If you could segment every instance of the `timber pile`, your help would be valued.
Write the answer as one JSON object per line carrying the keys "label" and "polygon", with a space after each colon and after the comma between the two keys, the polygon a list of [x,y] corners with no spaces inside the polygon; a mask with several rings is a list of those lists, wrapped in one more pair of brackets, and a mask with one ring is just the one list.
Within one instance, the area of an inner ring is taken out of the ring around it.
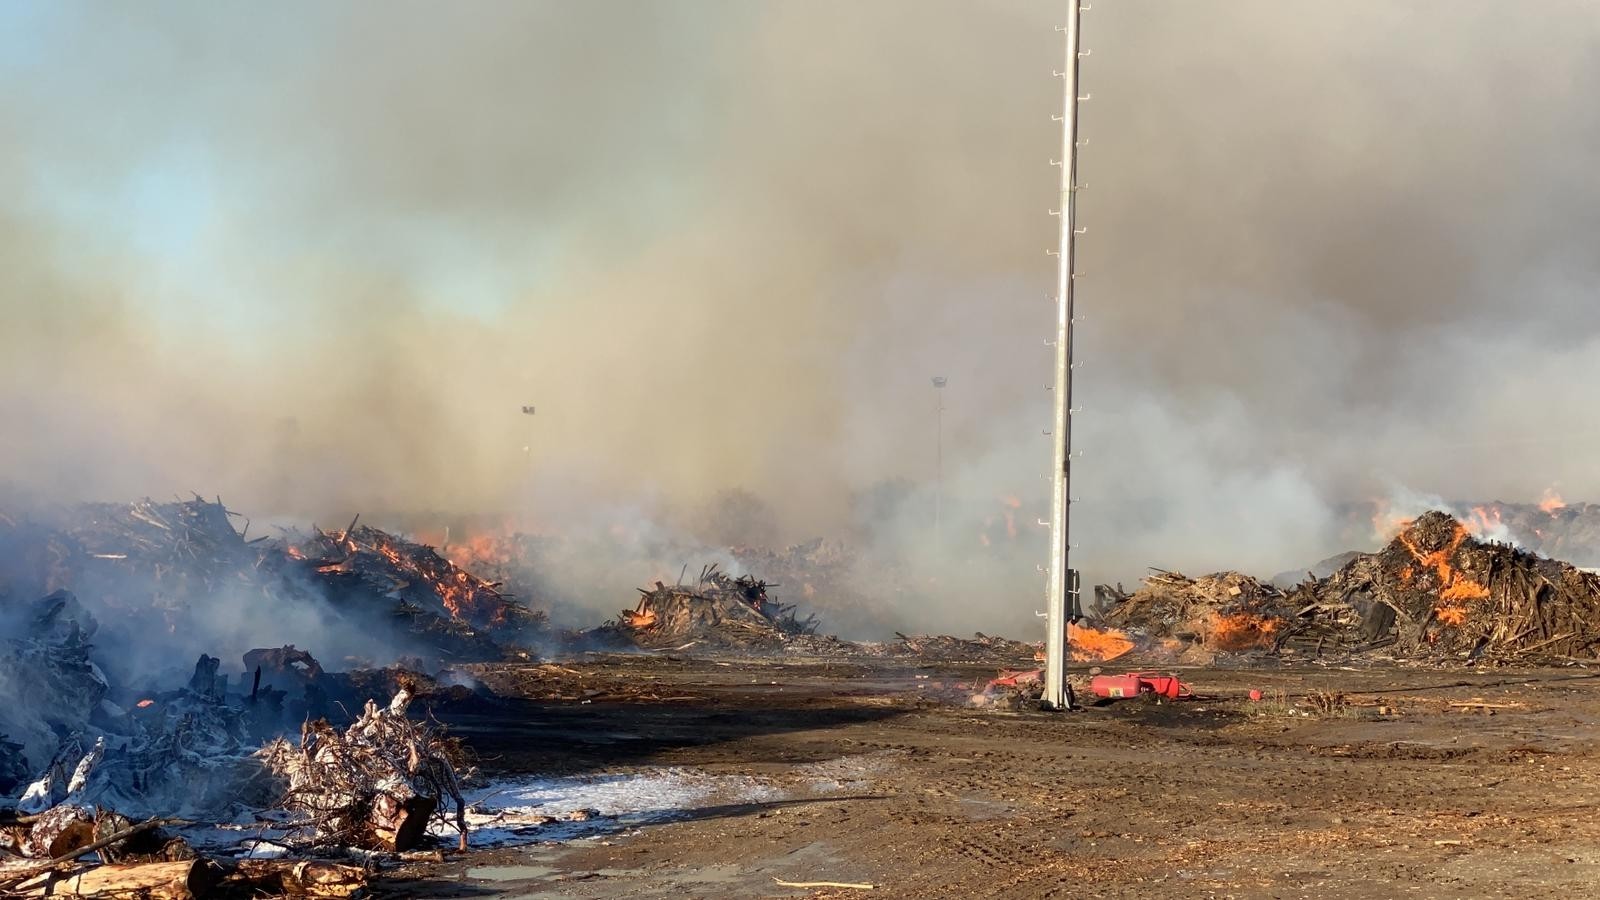
{"label": "timber pile", "polygon": [[362,715],[342,733],[323,719],[303,724],[298,747],[281,738],[264,748],[260,755],[269,769],[287,781],[289,789],[281,806],[298,816],[293,826],[313,846],[351,846],[402,852],[416,847],[426,834],[429,821],[448,799],[456,807],[453,824],[459,833],[461,850],[466,848],[465,804],[460,789],[461,748],[430,727],[406,716],[413,693],[404,686],[384,708],[369,699]]}
{"label": "timber pile", "polygon": [[1461,657],[1508,662],[1569,658],[1592,659],[1600,656],[1600,578],[1569,565],[1502,544],[1483,542],[1471,536],[1465,525],[1443,512],[1430,512],[1409,525],[1382,551],[1357,558],[1315,589],[1321,603],[1346,606],[1361,613],[1367,632],[1381,631],[1392,637],[1396,653],[1420,657]]}
{"label": "timber pile", "polygon": [[0,612],[0,633],[15,635],[0,640],[0,684],[5,685],[8,701],[0,704],[0,731],[9,737],[8,748],[0,746],[0,790],[7,794],[34,778],[37,766],[57,753],[62,736],[87,732],[111,685],[89,657],[97,624],[68,592],[58,592],[29,604],[12,604]]}
{"label": "timber pile", "polygon": [[[10,527],[18,554],[0,562],[0,583],[76,593],[117,636],[189,631],[196,621],[215,620],[211,604],[263,604],[353,620],[355,625],[425,657],[500,658],[502,641],[515,641],[525,630],[542,628],[542,618],[428,547],[353,521],[343,532],[286,533],[282,538],[250,537],[250,522],[220,503],[196,498],[172,503],[89,504],[60,515],[49,532]],[[6,551],[6,524],[0,519],[0,552]]]}
{"label": "timber pile", "polygon": [[327,532],[314,528],[311,537],[287,544],[287,555],[306,562],[336,594],[349,594],[352,580],[374,594],[394,598],[433,616],[482,630],[527,626],[534,617],[491,584],[451,562],[433,548],[357,523],[359,516],[343,531]]}
{"label": "timber pile", "polygon": [[1154,570],[1139,590],[1122,598],[1108,589],[1097,592],[1099,597],[1116,601],[1097,620],[1096,627],[1107,627],[1152,639],[1200,647],[1212,652],[1242,652],[1274,648],[1278,631],[1290,614],[1293,602],[1287,593],[1267,583],[1237,572],[1222,572],[1191,578],[1176,572]]}
{"label": "timber pile", "polygon": [[720,571],[715,564],[705,567],[692,585],[680,584],[668,586],[658,580],[651,589],[638,589],[642,599],[633,609],[623,610],[616,621],[589,633],[592,637],[648,649],[672,648],[687,645],[705,645],[707,649],[777,649],[794,637],[814,635],[817,625],[814,617],[799,620],[792,605],[778,603],[768,598],[767,589],[775,586],[749,575],[734,577]]}
{"label": "timber pile", "polygon": [[146,898],[150,900],[191,900],[209,897],[301,896],[327,898],[360,897],[368,880],[363,868],[313,860],[260,860],[220,861],[201,857],[185,840],[164,830],[174,822],[155,818],[137,823],[106,809],[59,805],[39,815],[0,818],[0,846],[12,856],[0,864],[0,897],[66,896],[96,898]]}
{"label": "timber pile", "polygon": [[915,656],[923,659],[943,661],[971,661],[1002,664],[1033,660],[1043,648],[1043,643],[1031,643],[977,633],[969,640],[946,635],[907,635],[896,632],[898,642],[885,645],[885,654],[892,656]]}
{"label": "timber pile", "polygon": [[1232,571],[1194,578],[1158,570],[1131,596],[1102,586],[1096,593],[1109,603],[1097,623],[1124,630],[1147,650],[1326,655],[1374,652],[1415,660],[1463,659],[1510,663],[1600,658],[1600,576],[1519,548],[1474,537],[1470,525],[1437,510],[1412,521],[1379,553],[1348,555],[1342,567],[1322,579],[1310,578],[1288,591]]}
{"label": "timber pile", "polygon": [[415,654],[492,660],[501,656],[500,642],[543,627],[543,618],[429,548],[354,522],[344,531],[248,538],[249,522],[220,503],[195,496],[192,500],[158,503],[147,499],[129,504],[91,504],[60,512],[47,522],[0,516],[0,604],[63,589],[76,593],[114,636],[125,638],[152,633],[207,632],[207,623],[233,619],[222,604],[286,605],[301,613],[341,617]]}
{"label": "timber pile", "polygon": [[885,560],[866,560],[850,545],[837,541],[816,539],[779,550],[749,546],[733,546],[728,550],[744,571],[759,571],[766,577],[787,586],[787,591],[828,622],[831,628],[859,632],[884,632],[898,620],[897,610],[902,604],[918,602],[914,590],[916,582],[909,574]]}
{"label": "timber pile", "polygon": [[616,560],[622,557],[621,547],[603,549],[575,546],[571,539],[514,531],[478,533],[465,540],[447,540],[436,551],[457,566],[512,596],[525,606],[543,611],[578,601],[578,597],[570,596],[552,579],[552,573],[572,570],[572,556],[588,553],[597,558]]}
{"label": "timber pile", "polygon": [[[217,660],[202,656],[187,689],[162,695],[139,708],[133,734],[116,737],[130,745],[109,752],[104,736],[86,750],[77,736],[68,740],[47,769],[29,787],[15,809],[0,811],[0,896],[60,896],[172,898],[281,896],[350,897],[359,895],[367,883],[366,870],[313,859],[204,859],[181,838],[162,830],[177,820],[152,817],[136,824],[118,811],[159,806],[184,812],[171,783],[176,778],[198,809],[215,793],[260,810],[277,798],[290,820],[270,819],[284,850],[303,853],[322,848],[403,851],[419,844],[442,800],[453,801],[461,845],[465,847],[466,833],[458,770],[460,747],[431,727],[406,716],[413,692],[405,686],[385,708],[368,701],[362,715],[345,732],[336,731],[324,719],[305,724],[298,747],[280,739],[251,755],[243,755],[245,713],[226,704],[225,689],[217,683]],[[257,654],[257,659],[316,665],[288,648]]]}

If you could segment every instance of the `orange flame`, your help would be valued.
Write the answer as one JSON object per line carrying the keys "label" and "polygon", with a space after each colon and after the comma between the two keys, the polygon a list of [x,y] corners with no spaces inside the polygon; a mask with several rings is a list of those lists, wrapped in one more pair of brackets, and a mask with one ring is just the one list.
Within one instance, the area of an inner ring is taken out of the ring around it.
{"label": "orange flame", "polygon": [[1556,512],[1567,507],[1566,503],[1553,486],[1545,490],[1538,505],[1543,512],[1553,516]]}
{"label": "orange flame", "polygon": [[1466,526],[1458,522],[1450,543],[1433,553],[1424,553],[1417,547],[1409,533],[1401,533],[1400,540],[1418,563],[1436,576],[1439,602],[1435,606],[1436,619],[1443,624],[1457,627],[1467,621],[1467,601],[1487,599],[1491,593],[1486,586],[1457,571],[1451,566],[1450,559],[1470,533]]}
{"label": "orange flame", "polygon": [[1271,644],[1279,623],[1276,619],[1246,612],[1227,615],[1214,614],[1207,643],[1217,649],[1227,651],[1239,651],[1264,647]]}
{"label": "orange flame", "polygon": [[1461,601],[1475,599],[1487,599],[1490,595],[1488,588],[1477,582],[1469,580],[1458,580],[1440,592],[1439,596],[1441,600],[1452,601]]}
{"label": "orange flame", "polygon": [[625,610],[622,614],[622,620],[625,625],[640,630],[652,627],[658,620],[658,614],[652,609],[647,608],[643,610]]}
{"label": "orange flame", "polygon": [[441,550],[441,554],[458,566],[473,571],[507,567],[516,561],[517,552],[509,534],[482,533],[471,536],[465,542],[451,543]]}
{"label": "orange flame", "polygon": [[142,709],[147,708],[154,705],[155,701],[152,699],[144,699],[137,702],[136,707]]}
{"label": "orange flame", "polygon": [[1133,649],[1134,644],[1124,631],[1113,629],[1100,630],[1085,626],[1069,625],[1068,630],[1069,651],[1073,660],[1080,662],[1107,661],[1122,656]]}

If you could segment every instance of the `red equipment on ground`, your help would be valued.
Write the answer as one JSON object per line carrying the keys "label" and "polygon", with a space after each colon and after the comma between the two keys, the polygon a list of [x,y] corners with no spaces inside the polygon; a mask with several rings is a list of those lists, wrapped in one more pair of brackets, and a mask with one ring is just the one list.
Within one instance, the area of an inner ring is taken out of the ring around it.
{"label": "red equipment on ground", "polygon": [[1145,694],[1150,694],[1171,699],[1178,699],[1192,696],[1188,686],[1181,683],[1176,675],[1169,673],[1141,672],[1121,675],[1101,675],[1092,677],[1090,685],[1091,691],[1097,697],[1114,699],[1135,697]]}
{"label": "red equipment on ground", "polygon": [[1043,675],[1043,669],[1036,669],[1032,670],[1016,671],[1005,670],[998,677],[988,682],[986,686],[986,691],[998,687],[1011,687],[1034,684],[1040,681]]}

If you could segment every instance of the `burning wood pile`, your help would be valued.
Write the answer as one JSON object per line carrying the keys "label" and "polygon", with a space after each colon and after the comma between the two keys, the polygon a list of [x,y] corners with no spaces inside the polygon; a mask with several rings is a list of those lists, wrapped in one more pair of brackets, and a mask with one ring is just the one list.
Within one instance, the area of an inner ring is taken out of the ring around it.
{"label": "burning wood pile", "polygon": [[598,628],[592,635],[647,649],[671,648],[699,644],[711,648],[742,649],[776,649],[795,637],[815,635],[816,618],[798,619],[794,606],[775,602],[768,597],[767,588],[776,586],[749,575],[735,577],[722,572],[715,564],[705,567],[692,585],[680,584],[668,586],[658,580],[652,589],[638,589],[642,599],[633,609],[623,610],[617,621]]}
{"label": "burning wood pile", "polygon": [[219,622],[234,628],[239,621],[345,621],[369,643],[420,655],[491,660],[501,655],[499,643],[543,626],[542,617],[501,594],[495,586],[452,564],[430,548],[354,522],[345,531],[248,538],[249,522],[217,502],[196,498],[186,501],[86,505],[37,521],[0,516],[0,602],[38,596],[63,589],[76,593],[116,638],[129,640],[156,633],[213,635]]}
{"label": "burning wood pile", "polygon": [[1156,570],[1139,590],[1122,598],[1102,614],[1097,625],[1140,634],[1148,642],[1172,652],[1193,645],[1212,651],[1239,652],[1272,648],[1289,603],[1283,591],[1249,576],[1230,571],[1193,578],[1174,572]]}
{"label": "burning wood pile", "polygon": [[1324,603],[1344,604],[1364,614],[1369,630],[1380,627],[1392,636],[1398,653],[1420,656],[1459,656],[1507,661],[1549,658],[1600,658],[1600,578],[1575,567],[1502,544],[1483,542],[1471,536],[1464,524],[1441,512],[1430,512],[1409,525],[1383,551],[1358,558],[1315,588]]}
{"label": "burning wood pile", "polygon": [[[518,598],[519,602],[543,610],[574,601],[554,581],[551,573],[571,569],[569,554],[586,552],[592,549],[575,547],[571,539],[511,530],[477,532],[464,540],[450,539],[448,530],[437,552],[457,566]],[[620,554],[613,549],[606,559],[616,559]]]}
{"label": "burning wood pile", "polygon": [[544,618],[499,592],[497,586],[463,569],[429,546],[412,542],[372,527],[357,525],[358,517],[343,531],[327,532],[314,528],[310,537],[282,542],[283,554],[306,569],[337,606],[343,598],[383,597],[392,601],[391,616],[411,633],[458,657],[491,658],[499,655],[491,636],[513,637],[542,626]]}
{"label": "burning wood pile", "polygon": [[1600,658],[1600,577],[1509,545],[1478,540],[1465,523],[1437,510],[1406,524],[1381,552],[1355,555],[1331,575],[1284,590],[1232,571],[1195,578],[1158,571],[1132,596],[1101,588],[1112,602],[1096,623],[1124,630],[1145,654],[1198,657],[1217,653],[1344,654],[1379,651],[1403,658],[1487,660],[1501,662]]}

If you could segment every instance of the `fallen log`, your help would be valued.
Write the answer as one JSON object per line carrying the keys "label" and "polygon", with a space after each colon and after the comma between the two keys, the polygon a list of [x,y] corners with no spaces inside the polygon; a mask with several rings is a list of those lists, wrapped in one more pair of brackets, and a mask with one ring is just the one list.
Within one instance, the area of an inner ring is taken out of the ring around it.
{"label": "fallen log", "polygon": [[15,870],[0,874],[0,891],[6,890],[11,883],[28,881],[38,875],[47,875],[80,857],[121,843],[132,837],[166,825],[174,824],[177,820],[169,819],[150,819],[93,841],[28,869]]}
{"label": "fallen log", "polygon": [[347,898],[359,896],[366,886],[367,872],[361,867],[316,861],[270,860],[240,860],[226,879],[230,883],[244,882],[255,893],[326,898]]}
{"label": "fallen log", "polygon": [[79,806],[61,805],[40,814],[32,825],[22,847],[22,855],[39,859],[53,859],[64,857],[89,845],[95,841],[95,821],[93,813]]}
{"label": "fallen log", "polygon": [[70,874],[46,873],[13,889],[16,894],[25,897],[40,897],[137,898],[141,900],[188,900],[203,896],[220,882],[221,871],[208,860],[195,859],[186,861],[123,865],[105,865]]}

